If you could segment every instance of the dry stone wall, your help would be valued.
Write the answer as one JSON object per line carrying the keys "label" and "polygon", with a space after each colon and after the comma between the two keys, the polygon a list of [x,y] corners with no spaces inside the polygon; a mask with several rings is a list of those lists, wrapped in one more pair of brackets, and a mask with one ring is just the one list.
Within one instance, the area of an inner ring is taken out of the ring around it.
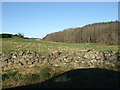
{"label": "dry stone wall", "polygon": [[6,53],[1,53],[0,56],[0,61],[2,64],[1,68],[2,66],[3,70],[6,66],[7,67],[15,65],[23,66],[36,65],[48,65],[52,67],[52,66],[54,67],[58,67],[62,66],[75,68],[78,67],[102,67],[104,66],[112,68],[118,68],[119,70],[120,66],[120,62],[119,55],[120,55],[119,52],[107,51],[109,52],[104,52],[93,50],[86,50],[88,51],[71,52],[68,53],[56,51],[46,55],[41,55],[33,51],[16,52]]}

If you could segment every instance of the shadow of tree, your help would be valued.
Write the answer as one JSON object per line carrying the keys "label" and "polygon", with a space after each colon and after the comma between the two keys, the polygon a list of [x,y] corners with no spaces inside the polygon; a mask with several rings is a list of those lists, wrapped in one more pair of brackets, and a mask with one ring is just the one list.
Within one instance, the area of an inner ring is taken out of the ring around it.
{"label": "shadow of tree", "polygon": [[113,71],[104,69],[92,68],[88,69],[81,69],[71,70],[59,75],[52,78],[48,80],[41,83],[40,83],[29,85],[22,86],[11,88],[8,89],[15,89],[30,88],[34,89],[35,88],[120,88],[120,80],[119,75],[120,77],[120,72]]}

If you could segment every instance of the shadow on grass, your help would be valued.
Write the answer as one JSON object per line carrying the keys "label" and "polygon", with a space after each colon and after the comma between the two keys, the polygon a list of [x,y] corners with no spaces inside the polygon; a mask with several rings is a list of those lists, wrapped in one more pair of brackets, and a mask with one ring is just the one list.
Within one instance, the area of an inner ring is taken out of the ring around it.
{"label": "shadow on grass", "polygon": [[40,83],[29,85],[22,86],[11,88],[8,89],[15,89],[30,88],[34,89],[35,88],[120,88],[120,80],[119,75],[120,77],[120,72],[113,71],[104,69],[92,68],[88,69],[81,69],[71,70],[59,75],[52,78],[48,80],[41,83]]}

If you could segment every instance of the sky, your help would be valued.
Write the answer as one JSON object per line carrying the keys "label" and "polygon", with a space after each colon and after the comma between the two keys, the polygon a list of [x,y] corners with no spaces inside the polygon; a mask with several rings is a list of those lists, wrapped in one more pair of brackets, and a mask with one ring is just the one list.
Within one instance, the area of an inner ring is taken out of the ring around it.
{"label": "sky", "polygon": [[0,0],[3,2],[119,2],[119,0]]}
{"label": "sky", "polygon": [[10,33],[12,34],[23,33],[25,37],[27,37],[32,38],[30,37],[38,38],[42,38],[46,36],[48,34],[54,32],[61,31],[65,29],[79,27],[86,26],[84,25],[100,22],[106,22],[118,20],[118,3],[116,2],[3,2],[2,5],[2,33]]}

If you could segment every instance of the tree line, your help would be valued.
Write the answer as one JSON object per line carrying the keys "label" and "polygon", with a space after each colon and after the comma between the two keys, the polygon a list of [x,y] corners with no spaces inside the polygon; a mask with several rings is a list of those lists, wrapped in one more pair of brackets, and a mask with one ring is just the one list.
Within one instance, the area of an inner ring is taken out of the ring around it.
{"label": "tree line", "polygon": [[78,43],[106,43],[117,44],[119,40],[117,39],[119,38],[118,35],[119,37],[118,32],[119,28],[118,25],[119,27],[118,23],[120,22],[117,21],[113,21],[115,22],[110,22],[96,23],[87,25],[83,27],[77,28],[73,28],[67,29],[62,31],[49,34],[44,37],[43,40],[52,41],[59,42],[63,42]]}
{"label": "tree line", "polygon": [[22,33],[15,34],[13,35],[14,34],[3,33],[1,35],[0,33],[0,38],[13,38],[17,37],[21,38],[28,39],[28,37],[24,37],[24,34]]}

